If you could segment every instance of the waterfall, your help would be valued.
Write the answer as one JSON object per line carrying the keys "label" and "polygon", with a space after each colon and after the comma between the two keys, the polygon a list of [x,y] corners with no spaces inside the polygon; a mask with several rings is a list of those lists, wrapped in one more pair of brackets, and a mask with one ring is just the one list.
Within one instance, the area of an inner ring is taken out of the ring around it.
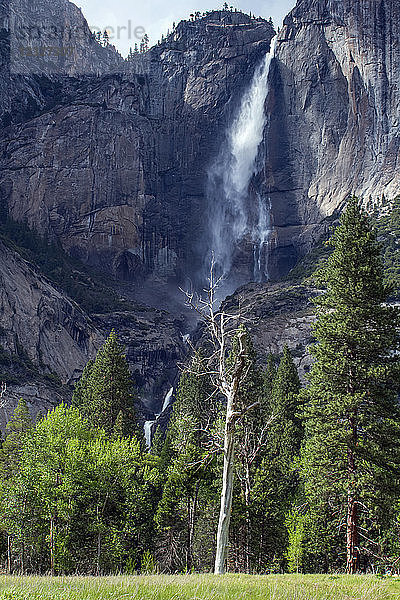
{"label": "waterfall", "polygon": [[146,421],[144,424],[144,431],[146,444],[149,449],[151,448],[152,425],[157,421],[154,420],[150,420],[152,421]]}
{"label": "waterfall", "polygon": [[161,414],[163,414],[171,404],[174,388],[172,387],[168,392],[165,397],[163,405]]}
{"label": "waterfall", "polygon": [[172,398],[174,390],[172,386],[165,396],[163,403],[162,409],[160,414],[157,414],[155,419],[151,420],[145,421],[144,426],[144,431],[146,444],[149,450],[151,448],[152,436],[152,429],[153,425],[157,423],[160,416],[168,409],[172,402]]}
{"label": "waterfall", "polygon": [[268,265],[269,247],[269,241],[273,230],[271,220],[271,201],[269,197],[265,200],[261,195],[257,193],[257,206],[258,220],[253,230],[252,240],[253,242],[254,266],[254,281],[259,282],[269,279]]}
{"label": "waterfall", "polygon": [[271,231],[270,200],[261,194],[256,194],[258,202],[250,204],[250,190],[253,177],[260,172],[258,161],[259,152],[263,139],[267,116],[265,112],[265,104],[268,93],[268,79],[271,62],[274,57],[276,37],[271,42],[270,51],[256,69],[251,84],[244,94],[238,111],[227,133],[227,138],[217,158],[208,173],[208,197],[210,204],[210,212],[211,248],[214,252],[216,264],[220,275],[228,275],[232,267],[232,262],[235,251],[244,240],[252,241],[254,252],[254,275],[257,281],[268,278],[268,241]]}

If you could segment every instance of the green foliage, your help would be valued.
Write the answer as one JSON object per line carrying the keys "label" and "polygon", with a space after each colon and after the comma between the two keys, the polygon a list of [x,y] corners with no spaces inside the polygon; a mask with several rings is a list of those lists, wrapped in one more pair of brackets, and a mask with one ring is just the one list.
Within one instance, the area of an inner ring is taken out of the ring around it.
{"label": "green foliage", "polygon": [[[346,522],[349,499],[358,507],[359,546],[362,550],[361,568],[393,565],[400,551],[400,411],[397,399],[399,384],[399,311],[386,303],[391,288],[385,283],[380,247],[370,222],[355,199],[351,201],[329,245],[324,247],[316,279],[326,291],[315,300],[318,316],[315,331],[314,362],[308,387],[302,392],[292,354],[285,346],[281,357],[269,356],[262,370],[249,333],[245,331],[246,374],[236,407],[236,457],[229,568],[236,571],[269,572],[327,571],[344,568]],[[144,454],[143,434],[135,415],[135,391],[123,348],[113,330],[94,361],[89,362],[75,388],[72,409],[63,404],[33,425],[26,404],[21,400],[10,421],[0,453],[0,556],[5,564],[9,545],[11,571],[70,573],[79,571],[91,574],[210,570],[214,559],[214,540],[220,500],[224,403],[211,384],[202,351],[197,352],[180,379],[169,430],[156,432],[151,454]],[[5,370],[15,371],[16,358],[0,348],[0,362]],[[29,365],[29,356],[18,346],[21,374]],[[238,343],[234,340],[227,366],[235,364]],[[293,286],[288,292],[296,301],[302,291]],[[338,586],[330,597],[341,598],[342,588]],[[233,597],[242,597],[241,587],[237,585]],[[345,597],[358,597],[354,587]],[[388,224],[380,217],[382,227],[393,227],[392,221]],[[255,587],[249,598],[258,597]]]}
{"label": "green foliage", "polygon": [[10,480],[17,473],[23,451],[24,443],[33,426],[33,422],[26,403],[23,399],[20,399],[16,408],[6,426],[5,438],[0,453],[0,476],[3,483]]}
{"label": "green foliage", "polygon": [[400,296],[400,195],[393,200],[390,210],[381,215],[375,213],[374,223],[376,227],[378,238],[383,247],[383,251],[386,280],[392,287],[397,298]]}
{"label": "green foliage", "polygon": [[[206,517],[210,505],[214,504],[216,493],[213,453],[207,454],[210,449],[208,442],[218,410],[212,392],[212,388],[208,377],[202,375],[202,353],[198,352],[193,359],[189,369],[181,375],[169,430],[160,454],[160,469],[165,472],[165,480],[162,497],[158,507],[155,519],[160,536],[160,545],[158,555],[162,567],[171,570],[188,570],[201,565],[200,560],[204,560],[204,548],[200,548],[200,541],[205,529],[210,536],[209,521]],[[208,544],[206,562],[208,569],[211,565],[213,544]]]}
{"label": "green foliage", "polygon": [[[268,421],[270,417],[270,399],[265,393],[267,382],[257,363],[257,359],[250,333],[242,327],[246,334],[242,340],[246,353],[245,369],[246,377],[241,386],[238,404],[235,408],[241,416],[236,426],[236,473],[230,537],[233,546],[230,561],[236,570],[247,570],[260,568],[260,561],[265,566],[266,554],[266,549],[260,547],[257,541],[264,538],[264,531],[262,517],[260,511],[260,496],[257,492],[256,482],[260,467],[266,454],[266,442],[268,435]],[[235,364],[237,349],[237,338],[235,338],[229,360],[230,364]],[[268,368],[272,376],[272,366],[268,362]],[[262,505],[261,513],[265,513]]]}
{"label": "green foliage", "polygon": [[73,572],[80,568],[88,573],[110,572],[124,569],[128,562],[139,566],[144,552],[151,546],[153,533],[147,516],[154,513],[158,486],[158,473],[155,460],[143,456],[139,442],[135,439],[108,439],[103,430],[90,428],[77,409],[60,405],[41,420],[24,440],[17,471],[7,487],[3,485],[1,500],[1,517],[2,527],[12,539],[13,564],[27,570],[47,571],[52,564],[56,572]]}
{"label": "green foliage", "polygon": [[303,567],[304,543],[307,529],[310,524],[310,517],[308,513],[302,512],[297,508],[295,506],[288,514],[285,520],[285,525],[288,532],[288,548],[286,554],[287,565],[289,573],[300,573]]}
{"label": "green foliage", "polygon": [[[364,561],[372,553],[385,552],[382,543],[382,532],[389,527],[393,514],[393,499],[399,494],[400,456],[400,413],[397,401],[398,379],[398,360],[395,354],[399,347],[399,310],[385,304],[389,290],[384,281],[384,269],[375,232],[356,199],[352,198],[332,239],[333,253],[319,275],[321,283],[326,287],[326,292],[315,301],[318,317],[314,330],[317,343],[313,349],[315,360],[306,394],[306,441],[303,453],[304,476],[307,496],[315,522],[326,523],[320,528],[326,532],[326,548],[335,542],[335,531],[341,533],[342,546],[336,546],[335,555],[344,557],[345,527],[349,497],[360,507],[359,522],[364,529],[359,544],[364,550]],[[372,540],[375,545],[372,550],[367,540]]]}
{"label": "green foliage", "polygon": [[299,402],[300,382],[298,373],[291,354],[287,346],[285,346],[283,352],[277,372],[273,382],[271,398],[271,411],[273,418],[270,429],[270,440],[269,444],[270,450],[274,455],[278,457],[286,469],[290,466],[294,458],[298,455],[303,435],[302,425],[299,414]]}
{"label": "green foliage", "polygon": [[131,436],[135,434],[142,440],[143,434],[138,425],[135,412],[135,392],[132,378],[123,348],[119,341],[115,331],[112,331],[104,345],[99,351],[94,362],[88,363],[80,380],[77,384],[73,396],[73,405],[78,407],[84,417],[97,426],[104,429],[108,435],[121,436]]}
{"label": "green foliage", "polygon": [[255,531],[262,530],[262,536],[254,539],[261,539],[259,550],[267,569],[282,570],[285,566],[288,537],[285,521],[285,516],[290,510],[297,496],[299,483],[298,464],[298,456],[303,433],[299,415],[299,402],[300,380],[290,352],[285,346],[277,371],[274,358],[269,356],[263,389],[267,390],[269,424],[261,458],[254,479],[254,497],[252,505],[252,511],[254,515]]}
{"label": "green foliage", "polygon": [[150,574],[154,574],[156,571],[156,564],[155,559],[152,553],[148,550],[144,552],[141,563],[141,572],[148,575]]}
{"label": "green foliage", "polygon": [[81,306],[81,308],[90,313],[106,313],[118,310],[125,310],[130,308],[129,303],[121,300],[116,292],[105,284],[101,275],[95,273],[87,266],[66,254],[59,244],[50,243],[30,229],[26,224],[16,222],[8,218],[0,223],[0,239],[5,243],[39,268],[43,274]]}

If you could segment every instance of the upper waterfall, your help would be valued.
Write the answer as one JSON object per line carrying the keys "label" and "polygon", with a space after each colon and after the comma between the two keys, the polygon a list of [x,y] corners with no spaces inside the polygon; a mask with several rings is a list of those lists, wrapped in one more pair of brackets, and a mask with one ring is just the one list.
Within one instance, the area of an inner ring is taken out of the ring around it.
{"label": "upper waterfall", "polygon": [[214,163],[209,170],[208,191],[210,216],[211,244],[219,274],[228,275],[231,269],[234,255],[241,243],[246,240],[254,246],[254,258],[253,273],[256,280],[268,278],[268,265],[264,250],[271,232],[270,199],[257,191],[250,202],[249,198],[252,179],[260,170],[258,162],[259,150],[263,140],[267,116],[264,106],[269,92],[268,81],[272,59],[274,58],[276,37],[271,42],[270,50],[256,69],[250,85],[242,97],[238,111],[228,129],[226,139]]}

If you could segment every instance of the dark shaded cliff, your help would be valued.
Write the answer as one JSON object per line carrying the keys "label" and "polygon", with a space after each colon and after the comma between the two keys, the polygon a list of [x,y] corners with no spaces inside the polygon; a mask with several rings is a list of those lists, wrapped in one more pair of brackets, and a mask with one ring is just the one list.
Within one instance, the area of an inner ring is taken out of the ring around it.
{"label": "dark shaded cliff", "polygon": [[37,410],[45,410],[59,401],[70,397],[73,383],[80,375],[89,358],[94,357],[95,353],[113,328],[118,332],[126,347],[128,361],[144,405],[150,409],[157,411],[166,393],[175,382],[177,362],[183,359],[185,352],[183,338],[185,323],[170,316],[166,312],[135,304],[104,314],[87,314],[57,286],[42,274],[35,265],[22,257],[13,244],[0,242],[0,380],[8,383],[8,395],[14,403],[22,396]]}

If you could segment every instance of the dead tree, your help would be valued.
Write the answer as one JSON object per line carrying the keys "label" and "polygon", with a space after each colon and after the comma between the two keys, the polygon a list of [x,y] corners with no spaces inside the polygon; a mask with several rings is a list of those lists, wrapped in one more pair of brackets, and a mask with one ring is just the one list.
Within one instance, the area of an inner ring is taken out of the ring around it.
{"label": "dead tree", "polygon": [[[248,411],[256,407],[258,403],[238,410],[240,390],[248,374],[247,359],[247,351],[245,343],[246,330],[241,326],[244,320],[240,313],[229,313],[217,308],[217,291],[222,278],[215,278],[215,263],[213,258],[208,281],[208,288],[204,290],[206,295],[205,299],[196,296],[191,292],[185,292],[188,306],[198,313],[205,326],[210,349],[207,356],[202,359],[205,372],[200,374],[210,376],[216,393],[221,394],[226,400],[226,415],[225,419],[223,451],[224,455],[223,478],[219,521],[217,535],[217,544],[215,562],[215,574],[225,574],[226,568],[232,501],[234,474],[235,446],[235,431],[238,423]],[[233,360],[228,360],[228,353],[235,337],[237,349]]]}

